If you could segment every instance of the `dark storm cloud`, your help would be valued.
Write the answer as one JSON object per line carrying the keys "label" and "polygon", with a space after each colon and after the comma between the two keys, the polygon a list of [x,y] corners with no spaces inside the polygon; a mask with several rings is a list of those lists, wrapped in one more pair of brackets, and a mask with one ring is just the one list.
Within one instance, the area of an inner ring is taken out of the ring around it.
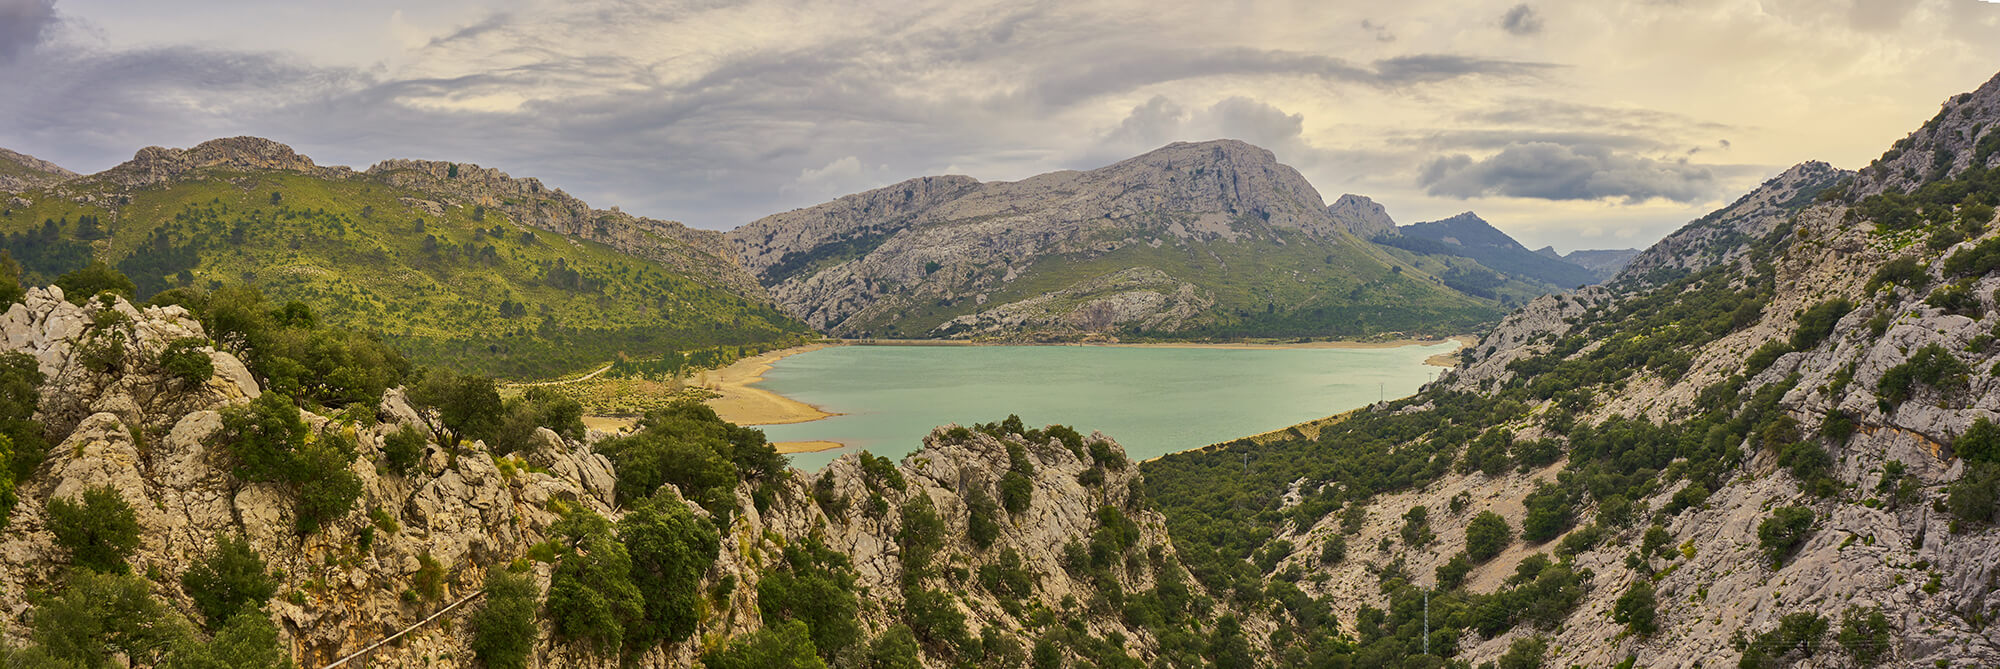
{"label": "dark storm cloud", "polygon": [[1519,4],[1508,10],[1503,16],[1501,22],[1503,29],[1512,34],[1519,36],[1536,34],[1542,31],[1544,25],[1543,20],[1533,8],[1526,4]]}
{"label": "dark storm cloud", "polygon": [[1417,182],[1429,195],[1462,198],[1498,196],[1555,200],[1603,200],[1637,202],[1658,198],[1680,202],[1697,202],[1714,196],[1719,184],[1716,174],[1709,167],[1632,155],[1601,146],[1573,146],[1544,142],[1513,144],[1493,155],[1479,160],[1461,153],[1439,157],[1423,165]]}
{"label": "dark storm cloud", "polygon": [[0,0],[0,66],[12,62],[22,53],[33,48],[43,40],[47,30],[57,22],[53,0]]}

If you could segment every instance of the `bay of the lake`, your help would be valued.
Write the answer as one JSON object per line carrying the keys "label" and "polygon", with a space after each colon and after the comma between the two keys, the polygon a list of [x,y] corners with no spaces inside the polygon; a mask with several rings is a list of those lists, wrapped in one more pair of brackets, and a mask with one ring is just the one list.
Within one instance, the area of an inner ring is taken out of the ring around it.
{"label": "bay of the lake", "polygon": [[843,454],[865,450],[897,460],[920,447],[934,426],[997,421],[1016,413],[1029,425],[1068,424],[1087,434],[1098,430],[1120,443],[1131,458],[1140,460],[1282,428],[1415,392],[1443,370],[1425,364],[1426,358],[1455,350],[1455,342],[1387,348],[1237,348],[1056,346],[837,346],[785,357],[763,375],[762,388],[842,415],[804,423],[762,426],[771,441],[835,441],[844,448],[790,455],[794,467],[813,471]]}

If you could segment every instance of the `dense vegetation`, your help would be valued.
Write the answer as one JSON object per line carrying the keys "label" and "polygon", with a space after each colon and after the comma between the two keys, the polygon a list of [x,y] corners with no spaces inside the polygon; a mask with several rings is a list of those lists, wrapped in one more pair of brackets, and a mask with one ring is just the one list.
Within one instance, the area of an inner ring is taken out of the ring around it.
{"label": "dense vegetation", "polygon": [[[367,333],[391,342],[420,363],[506,377],[546,377],[580,371],[621,358],[650,359],[674,352],[727,349],[732,356],[775,348],[809,335],[809,329],[774,309],[697,278],[593,243],[522,225],[496,210],[452,205],[434,212],[420,205],[437,196],[395,188],[370,178],[326,179],[295,173],[212,170],[183,181],[101,198],[102,207],[31,192],[32,206],[0,215],[0,246],[18,261],[25,285],[43,285],[95,263],[130,277],[127,292],[142,300],[177,287],[216,291],[224,285],[252,286],[279,301],[297,301],[332,320],[337,333]],[[63,286],[78,300],[96,294],[97,285]]]}

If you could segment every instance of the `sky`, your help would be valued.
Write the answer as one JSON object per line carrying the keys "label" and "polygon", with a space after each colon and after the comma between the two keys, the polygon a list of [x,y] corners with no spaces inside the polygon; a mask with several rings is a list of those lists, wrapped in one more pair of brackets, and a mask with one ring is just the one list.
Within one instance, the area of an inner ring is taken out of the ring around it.
{"label": "sky", "polygon": [[145,145],[187,147],[215,137],[258,135],[286,143],[323,164],[367,165],[396,156],[478,163],[565,189],[595,205],[717,230],[921,175],[964,174],[984,180],[1014,180],[1053,170],[1094,168],[1174,142],[1234,137],[1262,146],[1302,172],[1329,202],[1346,192],[1371,196],[1404,224],[1473,210],[1532,248],[1640,248],[1801,160],[1858,169],[1935,113],[1945,97],[1977,87],[2000,71],[2000,6],[1979,0],[1623,0],[1555,1],[949,0],[572,0],[271,2],[267,0],[0,0],[0,145],[89,174],[116,165]]}

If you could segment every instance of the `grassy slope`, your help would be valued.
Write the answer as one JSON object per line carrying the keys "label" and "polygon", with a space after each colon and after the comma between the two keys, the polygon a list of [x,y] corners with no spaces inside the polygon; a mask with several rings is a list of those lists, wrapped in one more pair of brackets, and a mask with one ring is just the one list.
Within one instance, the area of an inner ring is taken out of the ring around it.
{"label": "grassy slope", "polygon": [[[30,193],[35,205],[0,219],[0,233],[39,229],[47,219],[69,220],[63,234],[74,235],[78,216],[98,215],[115,233],[93,243],[95,255],[124,268],[147,291],[179,283],[175,276],[185,266],[197,288],[239,282],[257,285],[275,300],[300,299],[337,324],[382,334],[421,361],[521,378],[556,375],[581,370],[617,357],[651,357],[669,351],[719,346],[769,348],[809,335],[808,329],[768,307],[600,245],[536,230],[533,244],[502,213],[488,212],[476,222],[472,209],[448,206],[441,217],[401,203],[400,197],[429,198],[366,179],[326,180],[295,173],[214,171],[192,180],[139,191],[114,212]],[[558,262],[594,286],[560,286]],[[46,281],[59,267],[39,268],[26,257],[34,281]],[[438,238],[438,253],[425,252],[426,235]],[[506,301],[523,305],[519,313],[502,314]],[[191,250],[194,264],[170,260]],[[502,230],[498,238],[480,231]]]}
{"label": "grassy slope", "polygon": [[1041,257],[1016,280],[991,293],[985,306],[964,298],[945,305],[934,302],[911,305],[897,313],[893,323],[885,319],[865,323],[864,329],[900,336],[919,336],[957,316],[1059,290],[1132,267],[1152,267],[1194,284],[1215,299],[1214,322],[1194,330],[1170,333],[1130,333],[1159,338],[1318,337],[1361,337],[1389,332],[1443,334],[1462,333],[1502,313],[1495,303],[1463,296],[1447,289],[1420,270],[1397,274],[1391,267],[1412,263],[1363,243],[1323,244],[1291,231],[1272,230],[1285,244],[1268,239],[1240,242],[1191,242],[1184,246],[1131,244],[1097,256],[1055,255]]}

